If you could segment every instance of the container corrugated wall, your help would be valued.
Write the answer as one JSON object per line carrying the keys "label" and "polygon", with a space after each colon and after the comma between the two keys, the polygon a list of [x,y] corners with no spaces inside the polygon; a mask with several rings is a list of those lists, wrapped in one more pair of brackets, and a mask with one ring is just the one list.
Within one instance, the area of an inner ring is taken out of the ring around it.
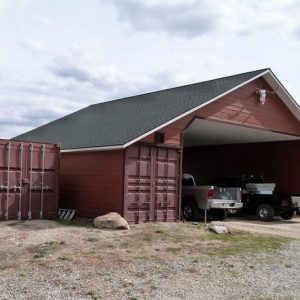
{"label": "container corrugated wall", "polygon": [[0,140],[0,220],[15,220],[36,219],[40,218],[51,219],[57,217],[58,199],[58,181],[60,154],[60,149],[58,145],[50,144],[31,143],[15,141]]}
{"label": "container corrugated wall", "polygon": [[127,221],[136,223],[140,222],[159,221],[175,221],[180,219],[180,182],[181,160],[181,151],[176,148],[172,148],[141,145],[135,145],[127,148],[125,155],[125,170],[124,193],[124,215]]}

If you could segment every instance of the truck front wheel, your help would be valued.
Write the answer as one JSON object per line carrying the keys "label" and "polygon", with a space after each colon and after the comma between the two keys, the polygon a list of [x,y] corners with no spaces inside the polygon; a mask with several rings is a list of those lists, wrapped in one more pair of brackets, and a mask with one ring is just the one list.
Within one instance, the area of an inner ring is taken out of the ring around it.
{"label": "truck front wheel", "polygon": [[195,219],[197,217],[197,213],[198,209],[194,201],[190,200],[188,201],[184,201],[182,205],[182,217],[186,220],[190,221]]}
{"label": "truck front wheel", "polygon": [[274,209],[271,205],[267,204],[261,204],[258,208],[256,212],[257,218],[262,221],[272,221],[274,216]]}
{"label": "truck front wheel", "polygon": [[227,215],[227,211],[223,209],[211,209],[210,212],[210,214],[213,219],[213,220],[218,221],[224,221],[222,220],[226,219]]}
{"label": "truck front wheel", "polygon": [[294,215],[294,211],[290,210],[291,211],[286,211],[281,213],[280,216],[282,219],[286,220],[290,220],[292,219]]}

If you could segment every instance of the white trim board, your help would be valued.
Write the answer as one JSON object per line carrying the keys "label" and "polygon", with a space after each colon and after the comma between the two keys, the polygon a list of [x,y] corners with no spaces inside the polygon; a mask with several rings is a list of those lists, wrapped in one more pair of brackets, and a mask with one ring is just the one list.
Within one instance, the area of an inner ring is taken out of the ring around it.
{"label": "white trim board", "polygon": [[83,152],[100,151],[117,150],[123,149],[126,147],[123,145],[118,145],[114,146],[110,146],[96,147],[85,148],[69,149],[61,150],[62,153],[66,153]]}

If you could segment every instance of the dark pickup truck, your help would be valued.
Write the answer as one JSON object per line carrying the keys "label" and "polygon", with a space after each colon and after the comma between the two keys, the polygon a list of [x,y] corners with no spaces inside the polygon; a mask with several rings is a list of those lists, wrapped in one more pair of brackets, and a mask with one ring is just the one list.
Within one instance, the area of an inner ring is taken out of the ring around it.
{"label": "dark pickup truck", "polygon": [[279,216],[285,220],[289,220],[293,218],[295,211],[299,211],[299,207],[297,201],[293,201],[292,195],[288,194],[274,192],[275,184],[273,183],[265,183],[262,176],[255,176],[251,176],[227,177],[218,179],[214,184],[215,186],[222,187],[240,187],[242,190],[242,199],[243,207],[241,211],[242,213],[255,214],[259,220],[266,221],[271,221],[274,216]]}

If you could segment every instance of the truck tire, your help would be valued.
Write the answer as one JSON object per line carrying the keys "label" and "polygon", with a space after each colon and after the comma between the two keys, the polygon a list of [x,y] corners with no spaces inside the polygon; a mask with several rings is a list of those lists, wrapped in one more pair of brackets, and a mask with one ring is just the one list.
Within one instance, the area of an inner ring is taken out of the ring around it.
{"label": "truck tire", "polygon": [[210,212],[210,214],[213,219],[213,220],[218,221],[224,221],[222,220],[226,219],[227,215],[227,211],[223,209],[211,209]]}
{"label": "truck tire", "polygon": [[290,220],[292,219],[294,215],[294,211],[290,210],[291,211],[286,211],[281,213],[280,216],[282,219],[286,220]]}
{"label": "truck tire", "polygon": [[188,221],[190,221],[196,219],[198,210],[198,208],[196,204],[193,200],[189,200],[187,201],[183,201],[182,206],[182,218]]}
{"label": "truck tire", "polygon": [[274,216],[274,210],[272,206],[268,204],[261,204],[257,209],[256,214],[257,218],[262,221],[272,221]]}

